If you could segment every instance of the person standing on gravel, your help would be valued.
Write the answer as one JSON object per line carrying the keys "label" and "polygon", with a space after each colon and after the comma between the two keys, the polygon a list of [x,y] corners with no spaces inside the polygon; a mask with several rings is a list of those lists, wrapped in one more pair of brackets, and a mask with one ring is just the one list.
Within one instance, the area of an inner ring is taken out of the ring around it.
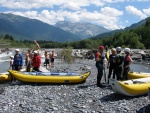
{"label": "person standing on gravel", "polygon": [[128,80],[128,73],[130,69],[130,66],[132,63],[133,62],[131,57],[130,54],[130,49],[129,48],[125,48],[124,51],[126,55],[125,55],[123,68],[124,72],[123,70],[123,78],[124,80]]}
{"label": "person standing on gravel", "polygon": [[28,53],[31,60],[32,60],[33,56],[33,54],[31,50],[32,49],[28,49],[27,55]]}
{"label": "person standing on gravel", "polygon": [[50,57],[48,52],[46,50],[44,55],[45,57],[45,61],[46,69],[48,69],[47,65],[48,65],[50,69],[50,61],[49,57]]}
{"label": "person standing on gravel", "polygon": [[34,56],[32,60],[32,69],[35,71],[39,71],[37,72],[41,71],[39,70],[41,63],[41,58],[37,51],[34,51]]}
{"label": "person standing on gravel", "polygon": [[109,80],[111,76],[111,75],[113,71],[113,79],[115,79],[115,73],[116,61],[117,57],[116,53],[116,49],[114,48],[112,48],[111,51],[113,53],[110,54],[107,66],[107,68],[109,68],[108,81],[109,84]]}
{"label": "person standing on gravel", "polygon": [[123,63],[124,57],[125,56],[121,55],[121,52],[122,48],[120,47],[116,47],[116,50],[118,58],[116,62],[117,63],[115,69],[115,73],[117,77],[117,80],[122,80],[122,72],[123,68],[122,70],[123,66]]}
{"label": "person standing on gravel", "polygon": [[99,48],[99,52],[98,50],[95,56],[96,64],[96,66],[98,71],[97,78],[97,87],[103,87],[101,83],[101,81],[103,74],[103,61],[105,58],[104,50],[104,46],[100,46]]}
{"label": "person standing on gravel", "polygon": [[31,57],[30,59],[29,54],[26,54],[25,63],[26,68],[26,72],[30,72],[31,68]]}
{"label": "person standing on gravel", "polygon": [[54,67],[54,52],[53,49],[50,55],[51,67]]}
{"label": "person standing on gravel", "polygon": [[18,71],[20,71],[21,68],[22,70],[23,62],[23,58],[22,54],[19,53],[19,49],[17,49],[15,50],[16,54],[14,56],[14,60],[13,65],[14,63],[14,69]]}
{"label": "person standing on gravel", "polygon": [[[23,63],[23,58],[22,54],[19,53],[19,49],[17,49],[15,50],[16,54],[15,53],[13,63],[14,69],[14,70],[19,71],[22,69]],[[16,80],[12,75],[12,77],[11,81],[16,81]]]}
{"label": "person standing on gravel", "polygon": [[15,70],[14,69],[14,63],[13,65],[14,60],[14,56],[10,56],[10,65],[9,69]]}

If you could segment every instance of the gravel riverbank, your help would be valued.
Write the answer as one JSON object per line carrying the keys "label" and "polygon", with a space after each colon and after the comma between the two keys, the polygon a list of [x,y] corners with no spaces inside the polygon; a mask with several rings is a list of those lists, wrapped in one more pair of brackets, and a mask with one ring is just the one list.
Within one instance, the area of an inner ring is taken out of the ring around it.
{"label": "gravel riverbank", "polygon": [[[80,68],[78,67],[86,65],[90,67],[91,67],[91,74],[87,79],[85,83],[81,84],[64,85],[48,84],[35,84],[24,83],[17,81],[18,82],[12,84],[8,83],[0,84],[0,112],[3,113],[48,113],[46,112],[53,113],[149,113],[150,111],[150,106],[149,101],[147,95],[140,96],[136,97],[127,97],[113,92],[108,84],[104,83],[104,78],[103,81],[103,85],[106,87],[102,88],[96,87],[96,82],[97,70],[95,66],[95,62],[92,60],[79,60],[73,65],[76,68]],[[108,73],[108,70],[105,71]],[[60,64],[55,64],[58,65]]]}

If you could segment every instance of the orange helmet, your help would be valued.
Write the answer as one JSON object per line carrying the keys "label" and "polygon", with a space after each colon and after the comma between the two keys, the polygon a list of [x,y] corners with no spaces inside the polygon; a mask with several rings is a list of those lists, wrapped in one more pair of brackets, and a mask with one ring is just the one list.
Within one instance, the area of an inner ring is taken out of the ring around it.
{"label": "orange helmet", "polygon": [[99,46],[99,49],[104,50],[104,46]]}

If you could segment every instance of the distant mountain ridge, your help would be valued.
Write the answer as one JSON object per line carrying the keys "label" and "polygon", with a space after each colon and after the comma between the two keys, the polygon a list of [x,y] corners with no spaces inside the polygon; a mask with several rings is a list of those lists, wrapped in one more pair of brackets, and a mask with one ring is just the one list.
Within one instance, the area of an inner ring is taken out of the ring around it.
{"label": "distant mountain ridge", "polygon": [[61,21],[57,23],[56,22],[55,26],[60,28],[64,30],[65,31],[67,31],[71,33],[75,34],[79,36],[83,39],[84,39],[96,36],[97,35],[108,32],[109,32],[111,31],[103,27],[96,25],[88,23],[83,23],[77,22],[73,23],[68,21]]}
{"label": "distant mountain ridge", "polygon": [[3,35],[7,34],[11,35],[17,40],[31,40],[35,39],[38,40],[53,41],[58,42],[75,41],[80,40],[82,39],[78,36],[71,33],[65,31],[57,27],[55,27],[51,25],[47,24],[35,19],[31,19],[24,17],[19,16],[11,14],[8,14],[0,13],[0,34]]}
{"label": "distant mountain ridge", "polygon": [[139,27],[143,25],[145,25],[147,20],[150,19],[150,17],[149,17],[145,19],[144,19],[137,23],[132,24],[130,27],[126,27],[125,30],[130,29],[138,28]]}

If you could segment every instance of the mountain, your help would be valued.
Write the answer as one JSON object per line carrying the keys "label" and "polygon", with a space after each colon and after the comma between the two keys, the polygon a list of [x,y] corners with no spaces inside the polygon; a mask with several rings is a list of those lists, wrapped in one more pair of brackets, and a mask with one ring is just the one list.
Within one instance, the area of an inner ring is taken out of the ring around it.
{"label": "mountain", "polygon": [[91,38],[93,39],[104,38],[105,37],[112,36],[116,33],[118,32],[122,32],[126,30],[136,29],[137,28],[146,24],[146,20],[150,19],[150,17],[149,17],[145,19],[144,19],[137,23],[135,23],[130,26],[123,29],[114,30],[107,33],[103,33],[98,35],[94,37]]}
{"label": "mountain", "polygon": [[127,29],[131,30],[129,29],[134,29],[146,24],[146,22],[149,18],[150,20],[150,17],[149,17],[145,19],[144,19],[137,23],[133,24],[129,27],[126,27],[125,30],[129,30]]}
{"label": "mountain", "polygon": [[4,35],[7,34],[12,35],[15,40],[34,40],[34,39],[38,40],[53,41],[58,42],[75,41],[80,40],[82,39],[78,36],[69,32],[67,32],[57,27],[52,26],[48,24],[47,24],[35,19],[31,19],[24,17],[19,16],[11,14],[8,14],[0,13],[0,35]]}
{"label": "mountain", "polygon": [[64,30],[65,31],[67,31],[71,33],[75,34],[79,36],[83,39],[95,36],[99,34],[105,33],[107,32],[111,32],[103,27],[96,25],[88,23],[82,23],[78,22],[74,23],[67,21],[61,21],[57,23],[56,22],[55,27],[58,27]]}

